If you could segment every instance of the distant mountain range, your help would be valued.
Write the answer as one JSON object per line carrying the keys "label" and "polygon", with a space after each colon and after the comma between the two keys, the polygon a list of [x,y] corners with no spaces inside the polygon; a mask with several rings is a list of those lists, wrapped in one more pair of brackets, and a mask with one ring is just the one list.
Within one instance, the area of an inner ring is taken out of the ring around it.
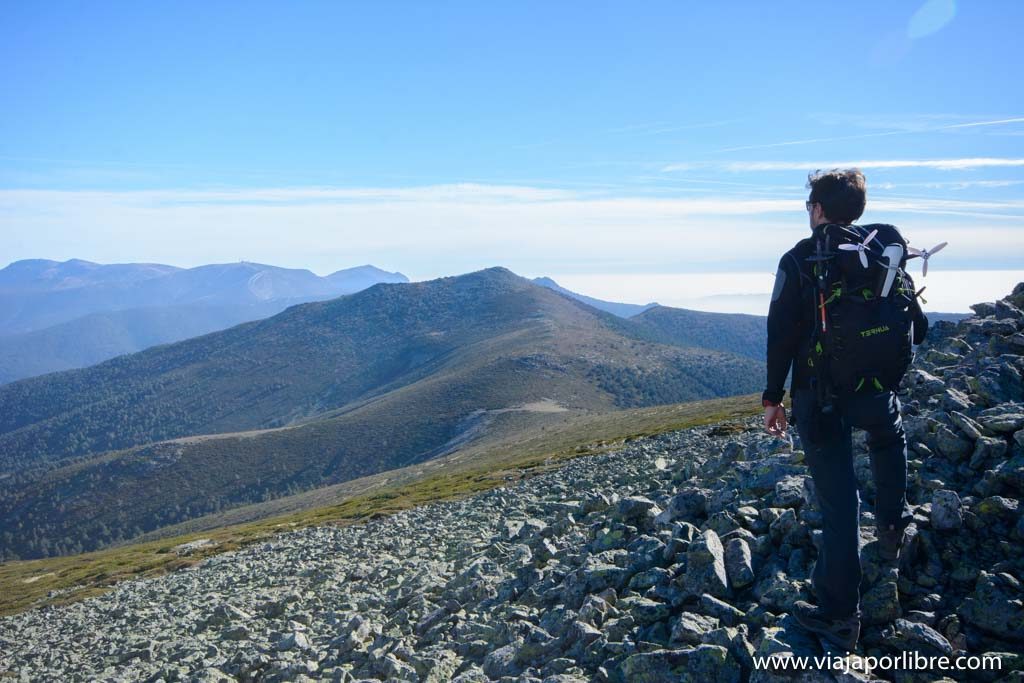
{"label": "distant mountain range", "polygon": [[[307,270],[284,269],[255,263],[220,264],[184,269],[158,264],[98,264],[75,259],[64,262],[41,260],[17,261],[0,271],[0,384],[53,372],[86,367],[122,355],[232,327],[237,324],[269,317],[292,305],[357,292],[379,282],[408,282],[402,273],[391,273],[368,265],[342,270],[321,278]],[[567,290],[548,277],[539,277],[534,282],[621,317],[634,316],[658,304],[640,305],[605,301]]]}
{"label": "distant mountain range", "polygon": [[379,282],[408,282],[407,277],[368,265],[341,270],[322,278],[307,270],[281,268],[246,262],[208,265],[187,269],[157,264],[123,264],[103,265],[77,259],[68,261],[30,260],[15,262],[0,270],[0,383],[60,370],[84,367],[123,354],[216,331],[244,322],[268,317],[298,303],[331,298],[360,291]]}
{"label": "distant mountain range", "polygon": [[[497,267],[421,283],[379,284],[349,296],[294,306],[267,319],[113,359],[92,367],[23,380],[0,387],[0,527],[23,532],[0,535],[0,555],[30,557],[95,548],[219,510],[320,487],[436,457],[489,434],[537,429],[549,416],[536,405],[578,414],[755,392],[763,382],[763,319],[653,307],[627,320]],[[748,334],[759,338],[748,345],[729,341]],[[700,347],[734,345],[731,352]]]}
{"label": "distant mountain range", "polygon": [[629,318],[658,305],[654,303],[649,303],[645,305],[611,302],[598,299],[571,291],[559,285],[549,277],[538,277],[533,279],[533,282],[581,301],[594,307],[624,318]]}

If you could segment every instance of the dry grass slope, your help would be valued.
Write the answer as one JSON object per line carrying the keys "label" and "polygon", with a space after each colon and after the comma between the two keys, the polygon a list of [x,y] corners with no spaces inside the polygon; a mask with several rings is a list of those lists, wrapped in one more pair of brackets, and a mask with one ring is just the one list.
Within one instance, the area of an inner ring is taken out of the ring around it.
{"label": "dry grass slope", "polygon": [[[761,412],[755,394],[574,417],[531,436],[523,435],[508,442],[474,446],[447,459],[451,466],[424,474],[416,474],[416,467],[389,473],[392,480],[370,492],[354,495],[327,506],[301,510],[257,521],[74,556],[11,562],[0,565],[0,616],[34,607],[80,600],[100,593],[120,581],[165,573],[196,563],[204,557],[233,550],[297,527],[328,524],[349,524],[437,500],[453,499],[506,484],[509,480],[536,475],[567,460],[608,450],[634,438],[705,424],[722,423],[727,430],[729,421]],[[204,538],[212,542],[187,557],[178,556],[174,547]]]}

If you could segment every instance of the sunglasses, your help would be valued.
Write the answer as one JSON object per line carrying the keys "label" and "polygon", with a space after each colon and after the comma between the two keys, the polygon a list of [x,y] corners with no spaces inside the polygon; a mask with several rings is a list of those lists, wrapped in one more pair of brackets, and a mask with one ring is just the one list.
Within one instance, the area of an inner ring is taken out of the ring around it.
{"label": "sunglasses", "polygon": [[819,202],[807,201],[805,203],[806,210],[809,212],[812,211],[812,207]]}

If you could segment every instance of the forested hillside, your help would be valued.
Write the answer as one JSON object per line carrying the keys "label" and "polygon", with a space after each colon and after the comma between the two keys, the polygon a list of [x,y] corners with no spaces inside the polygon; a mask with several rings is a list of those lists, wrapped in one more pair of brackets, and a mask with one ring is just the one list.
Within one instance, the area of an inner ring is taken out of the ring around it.
{"label": "forested hillside", "polygon": [[500,267],[460,276],[413,284],[380,284],[355,295],[294,307],[270,319],[116,359],[94,367],[14,383],[0,388],[0,516],[8,531],[0,551],[26,557],[90,549],[232,506],[263,501],[422,461],[504,428],[527,432],[545,423],[549,416],[527,410],[514,425],[498,417],[504,412],[544,400],[571,415],[755,392],[762,380],[761,364],[744,356],[654,341],[653,331],[516,276]]}

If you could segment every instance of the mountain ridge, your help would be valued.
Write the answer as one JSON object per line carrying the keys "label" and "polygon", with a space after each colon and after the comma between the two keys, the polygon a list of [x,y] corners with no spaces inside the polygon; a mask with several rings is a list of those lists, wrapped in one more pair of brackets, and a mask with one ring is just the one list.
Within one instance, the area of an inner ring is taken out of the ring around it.
{"label": "mountain ridge", "polygon": [[[332,484],[430,458],[480,438],[497,438],[507,429],[526,430],[543,427],[548,418],[540,414],[498,419],[491,412],[542,400],[553,401],[572,415],[752,392],[760,382],[762,364],[740,355],[661,342],[646,328],[536,284],[500,266],[420,283],[380,283],[353,295],[294,306],[270,318],[115,359],[90,368],[19,381],[0,388],[0,471],[11,474],[0,486],[0,520],[36,530],[36,536],[19,538],[18,554],[87,549],[217,510]],[[119,509],[109,495],[130,492],[128,505]],[[45,528],[55,541],[43,545]]]}
{"label": "mountain ridge", "polygon": [[385,271],[369,264],[338,270],[322,278],[305,269],[284,269],[257,263],[210,264],[189,269],[153,264],[97,264],[77,259],[64,262],[41,260],[15,262],[0,271],[0,384],[52,372],[85,367],[122,355],[212,332],[278,313],[292,305],[354,293],[380,282],[408,282],[404,274]]}
{"label": "mountain ridge", "polygon": [[150,306],[177,305],[201,303],[226,305],[305,300],[343,295],[365,287],[368,282],[385,281],[408,282],[404,275],[364,266],[338,270],[323,278],[306,269],[285,268],[246,261],[181,268],[159,264],[98,264],[78,259],[61,262],[38,259],[15,262],[0,270],[0,335],[28,332],[78,318],[92,313]]}

